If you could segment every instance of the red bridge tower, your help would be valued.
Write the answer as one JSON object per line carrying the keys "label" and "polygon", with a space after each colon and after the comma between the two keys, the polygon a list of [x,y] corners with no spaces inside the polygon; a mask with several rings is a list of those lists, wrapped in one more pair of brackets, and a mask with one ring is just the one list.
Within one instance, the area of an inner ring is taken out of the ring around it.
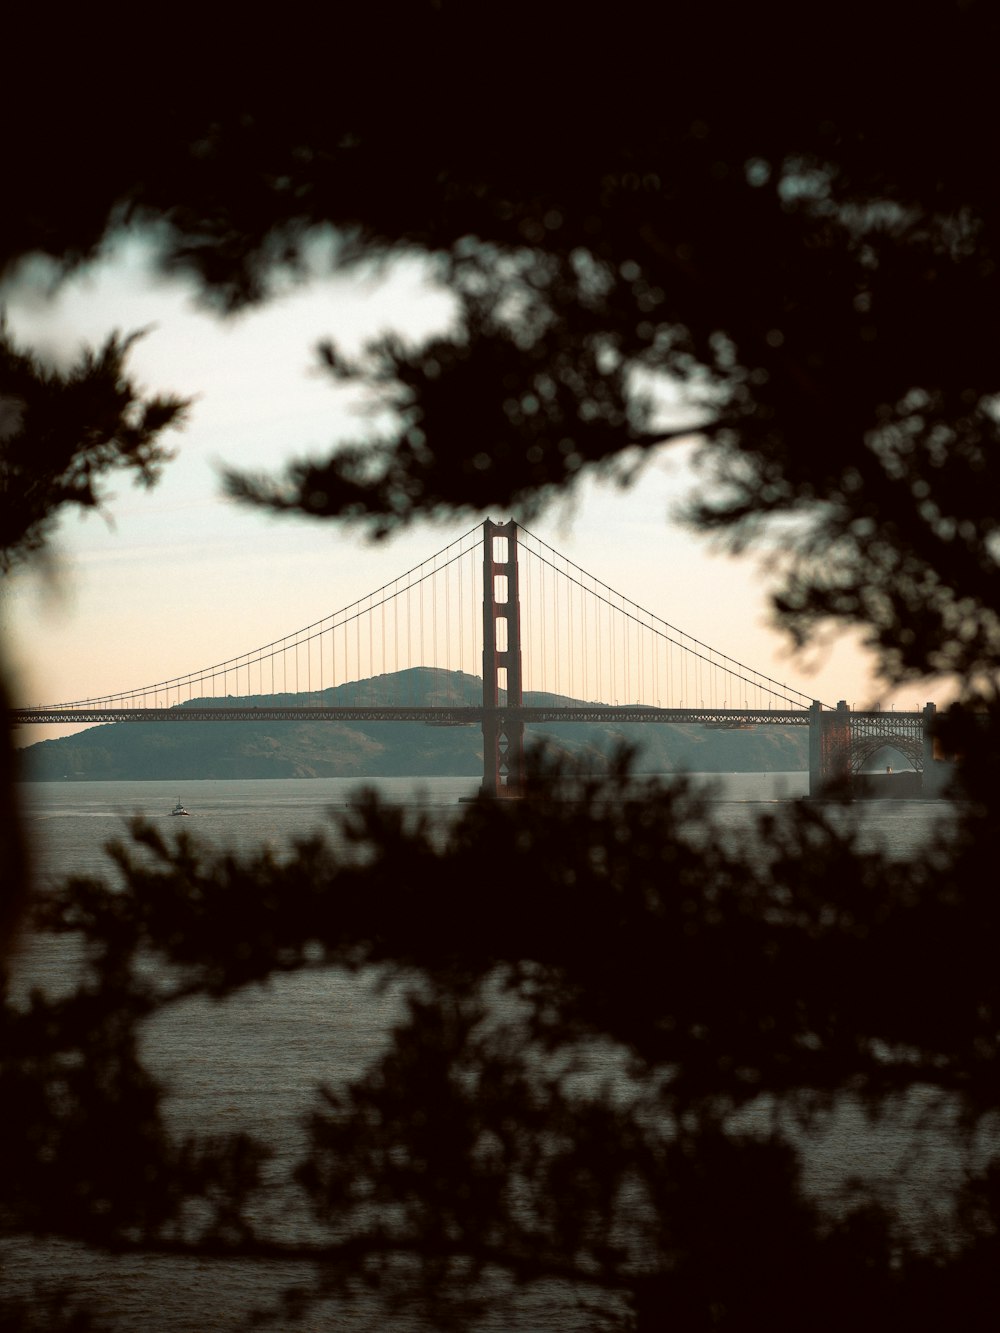
{"label": "red bridge tower", "polygon": [[523,772],[523,722],[510,717],[507,709],[519,709],[522,704],[522,675],[516,522],[501,524],[486,520],[484,524],[483,665],[483,738],[484,792],[495,797],[512,797],[520,795]]}

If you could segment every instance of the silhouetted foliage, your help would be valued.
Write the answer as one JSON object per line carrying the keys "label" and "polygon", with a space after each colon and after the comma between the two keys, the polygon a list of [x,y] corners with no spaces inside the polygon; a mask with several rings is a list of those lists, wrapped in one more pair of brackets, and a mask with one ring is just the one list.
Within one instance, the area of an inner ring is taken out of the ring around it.
{"label": "silhouetted foliage", "polygon": [[[84,971],[77,994],[7,1004],[3,1011],[2,1230],[81,1239],[110,1250],[297,1262],[305,1275],[277,1318],[374,1286],[439,1327],[466,1326],[505,1296],[552,1283],[595,1306],[595,1327],[838,1330],[861,1311],[873,1326],[986,1328],[996,1302],[998,977],[996,728],[989,714],[955,710],[945,737],[963,760],[965,803],[915,860],[901,863],[860,845],[848,810],[789,805],[727,844],[692,789],[638,783],[627,768],[593,779],[539,759],[527,800],[469,804],[446,827],[361,795],[328,838],[239,859],[139,824],[114,852],[116,882],[72,879],[38,904],[34,926],[80,941]],[[784,623],[803,638],[826,616],[865,627],[891,679],[951,671],[970,699],[993,693],[1000,654],[997,583],[996,251],[994,10],[983,3],[935,5],[898,27],[889,10],[839,9],[839,27],[782,59],[767,20],[750,10],[723,50],[717,30],[672,15],[668,68],[603,49],[591,70],[583,42],[534,13],[505,10],[512,37],[485,43],[473,6],[412,5],[390,34],[347,19],[340,38],[360,69],[275,97],[262,79],[142,99],[123,117],[116,87],[99,86],[71,125],[43,107],[5,164],[21,208],[0,218],[0,263],[41,249],[67,264],[90,258],[124,215],[152,229],[167,268],[182,269],[226,309],[265,298],[291,273],[308,274],[325,228],[336,265],[422,254],[457,299],[454,329],[418,347],[386,337],[352,361],[331,344],[320,353],[331,376],[367,386],[397,421],[382,440],[347,442],[331,458],[293,464],[284,482],[232,477],[235,494],[389,534],[413,518],[496,504],[527,514],[595,466],[626,471],[667,436],[699,431],[707,479],[693,522],[740,547],[785,522]],[[404,1010],[384,1052],[350,1084],[319,1090],[299,1163],[276,1181],[268,1145],[245,1136],[173,1138],[140,1042],[151,1018],[197,997],[218,1000],[304,969],[346,969],[399,987]],[[802,1169],[832,1123],[854,1110],[920,1151],[945,1141],[958,1151],[965,1180],[922,1237],[907,1230],[899,1198],[858,1185],[823,1203],[804,1188]],[[45,464],[40,499],[10,543],[28,551],[55,505],[97,495]],[[154,436],[180,409],[160,403],[101,463],[154,466]],[[389,96],[356,94],[388,41],[410,62]],[[292,1239],[260,1222],[265,1203],[306,1200],[314,1228]],[[685,387],[682,416],[666,426],[649,394],[656,375]],[[119,384],[123,343],[90,364]],[[500,69],[504,106],[476,115]],[[18,352],[6,374],[46,378]],[[66,210],[62,168],[80,194]],[[51,170],[36,182],[41,144]]]}
{"label": "silhouetted foliage", "polygon": [[[917,1246],[888,1203],[864,1192],[823,1207],[800,1191],[798,1152],[820,1140],[848,1099],[918,1149],[930,1136],[968,1144],[995,1126],[998,910],[980,866],[997,854],[995,820],[970,815],[960,834],[941,834],[916,867],[860,850],[850,820],[798,804],[759,819],[757,851],[719,842],[696,791],[627,781],[626,763],[614,776],[586,779],[544,763],[524,802],[475,802],[446,826],[363,795],[343,817],[334,843],[318,835],[284,854],[218,857],[184,833],[172,839],[141,823],[114,852],[122,884],[73,880],[42,904],[39,924],[87,942],[80,993],[5,1016],[6,1223],[119,1248],[232,1257],[285,1257],[315,1268],[313,1296],[344,1291],[361,1276],[405,1303],[425,1301],[436,1327],[465,1318],[508,1288],[559,1281],[616,1295],[644,1329],[670,1319],[687,1328],[838,1328],[863,1296],[890,1318],[930,1329],[948,1308],[959,1325],[975,1329],[998,1223],[995,1167],[971,1178],[930,1252]],[[401,986],[406,1008],[386,1052],[353,1084],[321,1091],[309,1123],[307,1152],[288,1179],[260,1176],[269,1148],[244,1137],[173,1143],[158,1115],[158,1089],[136,1060],[138,1034],[149,1016],[200,994],[221,998],[289,971],[332,967],[364,971]],[[316,1220],[309,1242],[284,1238],[255,1220],[281,1191],[303,1191]]]}
{"label": "silhouetted foliage", "polygon": [[[5,162],[10,197],[31,200],[0,225],[0,270],[38,249],[67,264],[89,257],[122,221],[146,227],[168,269],[192,275],[207,298],[235,309],[329,263],[346,269],[421,254],[457,301],[453,329],[417,347],[388,335],[353,362],[329,343],[321,356],[332,375],[368,386],[396,420],[381,440],[340,441],[329,459],[294,462],[282,482],[232,476],[234,493],[280,507],[355,519],[384,534],[418,516],[497,506],[522,518],[595,466],[635,478],[643,455],[663,439],[698,431],[708,478],[694,521],[737,547],[759,538],[775,515],[797,519],[783,530],[789,569],[778,609],[797,635],[829,616],[863,626],[895,679],[935,671],[985,677],[997,657],[995,343],[1000,213],[991,183],[998,124],[991,63],[1000,23],[986,0],[946,0],[913,12],[847,3],[816,41],[806,41],[779,11],[668,12],[665,67],[638,54],[652,23],[646,8],[616,10],[620,45],[597,40],[559,7],[506,5],[491,18],[437,1],[403,6],[387,27],[381,11],[337,16],[338,73],[331,86],[328,46],[294,45],[295,89],[251,73],[260,48],[250,36],[238,62],[206,32],[184,56],[185,95],[164,97],[158,60],[143,66],[144,95],[122,116],[118,81],[67,61],[65,100],[36,108]],[[649,398],[653,382],[681,387],[684,406],[663,423]],[[262,52],[268,65],[282,58],[279,33]]]}
{"label": "silhouetted foliage", "polygon": [[102,506],[101,483],[107,473],[119,468],[132,469],[143,484],[152,485],[170,455],[159,438],[163,431],[182,423],[187,403],[173,396],[143,397],[126,374],[125,361],[136,336],[111,336],[99,352],[84,351],[75,365],[66,372],[44,364],[40,358],[18,348],[4,328],[0,327],[0,573],[40,553],[58,517],[68,505],[91,510]]}
{"label": "silhouetted foliage", "polygon": [[[108,474],[120,469],[132,470],[142,484],[152,485],[170,455],[159,438],[165,430],[182,424],[188,403],[174,396],[143,396],[126,373],[125,362],[136,336],[111,335],[99,352],[84,350],[71,368],[61,370],[16,344],[0,319],[0,577],[30,561],[45,557],[53,528],[66,508],[103,509],[105,500],[102,484]],[[5,725],[0,786],[6,795],[0,815],[0,853],[4,874],[0,903],[0,963],[14,933],[23,906],[25,855],[16,815],[14,788],[15,763],[7,723],[7,691],[0,657],[0,714]]]}

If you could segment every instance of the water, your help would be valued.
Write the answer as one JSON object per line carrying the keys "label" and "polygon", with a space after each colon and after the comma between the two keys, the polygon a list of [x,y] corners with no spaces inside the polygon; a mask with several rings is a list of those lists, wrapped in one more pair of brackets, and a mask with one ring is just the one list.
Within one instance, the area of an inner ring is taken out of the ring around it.
{"label": "water", "polygon": [[[277,1145],[279,1169],[298,1156],[303,1142],[299,1119],[312,1103],[317,1082],[345,1082],[360,1073],[383,1049],[400,1004],[397,992],[377,992],[366,977],[333,970],[320,974],[285,976],[219,1003],[193,1001],[155,1019],[146,1032],[146,1054],[152,1068],[173,1089],[167,1112],[178,1133],[250,1130]],[[339,779],[273,781],[25,784],[20,790],[39,888],[66,873],[105,874],[110,867],[103,849],[108,840],[125,836],[128,818],[141,813],[169,830],[181,827],[219,847],[248,851],[268,842],[277,847],[322,825],[326,811],[343,807],[358,784]],[[93,1255],[74,1245],[12,1241],[3,1246],[7,1284],[17,1288],[71,1278],[127,1329],[161,1329],[174,1333],[243,1328],[252,1305],[267,1301],[298,1275],[289,1265],[204,1264],[198,1261]],[[817,1150],[811,1171],[827,1187],[851,1172],[888,1180],[906,1144],[865,1130],[860,1116],[847,1109],[834,1133]],[[713,776],[714,812],[722,830],[741,837],[763,804],[805,795],[806,774]],[[601,1326],[579,1292],[553,1284],[520,1302],[514,1322],[501,1310],[479,1324],[484,1333],[509,1327],[549,1333],[573,1333]],[[899,801],[870,803],[865,810],[866,836],[901,855],[915,848],[943,807]],[[478,788],[475,779],[379,780],[377,789],[390,801],[433,809],[446,819]],[[296,1328],[339,1328],[351,1333],[371,1328],[424,1329],[428,1326],[385,1311],[375,1293],[347,1310],[328,1304]],[[22,979],[57,992],[69,983],[66,940],[28,940],[20,964]],[[958,1164],[944,1150],[924,1170],[925,1193],[932,1199],[952,1181]],[[274,1224],[285,1238],[307,1227],[307,1220],[284,1205]],[[190,819],[169,816],[178,797],[191,813]]]}
{"label": "water", "polygon": [[[19,787],[22,808],[41,879],[68,872],[103,873],[109,864],[103,850],[108,841],[124,837],[129,819],[139,814],[161,824],[165,830],[181,827],[216,846],[246,851],[268,844],[278,846],[316,830],[330,810],[343,810],[360,783],[342,778],[231,781],[22,783]],[[378,791],[389,801],[447,809],[479,790],[477,778],[390,778],[377,780]],[[178,799],[190,813],[190,818],[170,816]]]}

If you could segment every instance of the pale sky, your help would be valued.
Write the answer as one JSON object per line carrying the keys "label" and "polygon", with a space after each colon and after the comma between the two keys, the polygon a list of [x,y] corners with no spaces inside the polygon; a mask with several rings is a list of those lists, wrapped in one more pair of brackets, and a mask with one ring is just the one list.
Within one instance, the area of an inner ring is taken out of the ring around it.
{"label": "pale sky", "polygon": [[[165,439],[178,452],[154,490],[136,489],[125,474],[111,479],[110,523],[95,515],[64,517],[56,534],[57,581],[33,573],[9,579],[2,593],[5,639],[19,705],[48,704],[132,689],[230,658],[309,624],[391,581],[487,516],[471,514],[449,526],[425,525],[375,546],[355,531],[332,523],[267,515],[222,499],[218,473],[221,464],[275,472],[288,457],[321,454],[338,440],[356,438],[364,428],[347,392],[316,371],[315,345],[328,335],[351,351],[365,338],[395,327],[415,336],[447,325],[450,307],[446,294],[428,287],[412,263],[384,279],[318,278],[259,309],[225,320],[199,307],[185,287],[153,278],[140,247],[132,242],[47,297],[37,274],[11,284],[2,295],[13,334],[58,358],[70,358],[85,341],[96,345],[113,330],[149,329],[129,358],[134,378],[146,388],[195,397],[187,427]],[[792,660],[785,640],[768,626],[767,584],[756,562],[712,555],[705,542],[670,520],[671,511],[693,483],[682,446],[666,449],[630,490],[590,483],[581,491],[572,511],[553,511],[530,525],[539,537],[612,587],[711,647],[828,703],[843,699],[860,708],[881,697],[868,661],[842,630],[829,650]],[[22,745],[73,729],[30,727],[17,736]],[[897,696],[899,707],[921,706],[924,692],[914,687]]]}

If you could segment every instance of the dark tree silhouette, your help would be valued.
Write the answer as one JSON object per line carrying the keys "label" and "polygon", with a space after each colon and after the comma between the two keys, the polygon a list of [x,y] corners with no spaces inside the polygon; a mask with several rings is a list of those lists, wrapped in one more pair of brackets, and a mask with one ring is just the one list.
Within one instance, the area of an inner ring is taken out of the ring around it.
{"label": "dark tree silhouette", "polygon": [[[18,345],[0,322],[0,576],[32,560],[48,559],[52,533],[60,514],[68,508],[103,509],[107,503],[101,486],[109,472],[131,470],[142,484],[153,485],[170,454],[159,437],[182,423],[188,403],[174,396],[145,396],[125,372],[128,353],[137,336],[111,335],[98,351],[85,350],[69,369],[56,368]],[[9,742],[6,689],[0,655],[0,713],[3,717],[2,787],[5,793],[0,823],[0,859],[5,873],[0,901],[0,959],[6,951],[21,914],[24,896],[25,855],[16,815],[14,757]]]}
{"label": "dark tree silhouette", "polygon": [[[445,831],[365,796],[346,817],[337,845],[318,836],[284,857],[219,858],[185,836],[168,840],[146,825],[114,853],[128,889],[73,880],[45,904],[41,924],[88,940],[87,974],[78,995],[7,1015],[5,1206],[21,1228],[153,1253],[296,1261],[316,1272],[298,1300],[372,1283],[411,1308],[424,1304],[432,1326],[459,1325],[506,1290],[557,1281],[616,1298],[620,1317],[631,1307],[637,1326],[839,1328],[862,1296],[887,1317],[935,1328],[947,1313],[963,1327],[984,1327],[997,1225],[995,1173],[973,1174],[971,1145],[995,1120],[997,905],[980,866],[995,854],[996,820],[970,813],[959,836],[932,843],[918,866],[859,851],[853,832],[804,804],[767,819],[755,859],[710,837],[703,800],[685,787],[634,786],[625,797],[621,771],[589,780],[546,765],[525,802],[478,801]],[[384,1055],[347,1089],[322,1091],[310,1121],[308,1152],[282,1186],[261,1177],[268,1146],[241,1137],[175,1144],[163,1130],[155,1087],[136,1057],[138,1033],[147,1017],[197,994],[221,998],[286,971],[334,966],[370,972],[403,985],[407,1008]],[[967,1146],[971,1176],[936,1249],[920,1250],[885,1203],[863,1194],[823,1210],[800,1191],[798,1153],[849,1100],[917,1146],[935,1136]],[[308,1242],[274,1234],[254,1220],[274,1190],[303,1191],[316,1220]],[[907,1131],[916,1104],[925,1124]]]}
{"label": "dark tree silhouette", "polygon": [[[778,514],[797,518],[785,531],[789,570],[779,610],[799,636],[829,616],[864,627],[893,677],[937,671],[986,676],[997,656],[994,371],[999,214],[991,183],[998,129],[991,60],[999,23],[991,4],[953,0],[902,16],[895,6],[844,5],[821,37],[808,38],[782,13],[669,14],[662,61],[636,62],[650,16],[625,4],[616,13],[617,41],[597,42],[557,6],[507,6],[490,21],[449,2],[405,5],[393,19],[338,16],[336,78],[326,45],[296,53],[296,91],[278,90],[256,71],[257,45],[221,59],[207,32],[184,44],[185,95],[161,95],[155,59],[142,72],[143,94],[123,117],[120,67],[67,62],[65,97],[36,108],[5,161],[10,198],[26,200],[0,224],[0,268],[38,250],[65,264],[90,257],[121,219],[152,228],[167,269],[192,275],[207,298],[231,310],[315,269],[318,238],[341,268],[424,254],[459,305],[453,332],[417,348],[384,341],[351,365],[331,346],[322,353],[330,372],[367,382],[398,419],[381,443],[340,441],[330,458],[295,463],[280,481],[233,477],[235,491],[310,513],[357,518],[375,532],[390,532],[414,516],[493,506],[525,513],[596,466],[625,471],[673,431],[699,429],[708,476],[696,523],[741,546]],[[667,427],[644,396],[651,374],[686,388],[686,410]]]}
{"label": "dark tree silhouette", "polygon": [[[373,1284],[438,1327],[468,1325],[503,1296],[548,1283],[593,1300],[606,1324],[639,1329],[839,1328],[861,1307],[879,1325],[986,1327],[996,1297],[997,1177],[997,906],[988,872],[997,859],[996,734],[987,711],[949,720],[965,783],[959,815],[905,865],[860,847],[847,812],[795,806],[762,820],[745,846],[726,846],[692,790],[636,785],[626,763],[598,780],[538,756],[526,801],[468,805],[445,831],[361,795],[336,836],[238,860],[140,825],[114,853],[122,883],[73,880],[38,905],[33,926],[81,937],[87,955],[78,993],[3,1009],[3,1228],[119,1250],[298,1263],[305,1275],[278,1318]],[[283,479],[231,477],[236,495],[389,534],[414,517],[498,504],[527,515],[593,467],[624,471],[671,436],[698,431],[707,478],[693,523],[743,548],[785,520],[786,579],[777,610],[802,639],[827,618],[864,626],[891,681],[949,671],[972,703],[992,704],[1000,652],[997,577],[995,333],[998,229],[992,68],[997,22],[986,4],[936,4],[906,24],[848,5],[819,58],[753,13],[725,46],[707,24],[671,18],[669,75],[580,38],[515,5],[495,43],[463,6],[409,6],[390,34],[345,21],[340,36],[362,72],[314,82],[306,61],[299,96],[273,97],[259,80],[192,84],[183,99],[148,96],[123,119],[118,86],[99,86],[71,127],[47,110],[26,127],[6,168],[25,205],[0,220],[3,264],[40,249],[66,264],[86,261],[125,216],[150,229],[167,267],[194,275],[205,296],[232,310],[314,263],[319,233],[341,267],[421,253],[457,298],[453,332],[416,348],[386,338],[352,364],[331,344],[320,355],[332,375],[368,385],[397,421],[381,443],[343,441],[329,459],[293,463]],[[349,968],[399,985],[406,1007],[385,1054],[348,1088],[319,1091],[301,1163],[278,1187],[266,1170],[267,1145],[242,1136],[174,1141],[139,1043],[149,1018],[196,995],[220,998],[303,968]],[[853,1105],[914,1142],[951,1141],[968,1171],[935,1237],[918,1245],[892,1202],[863,1189],[822,1208],[801,1186],[802,1161],[831,1118]],[[149,468],[181,405],[119,401],[122,343],[92,361],[133,433],[94,460]],[[28,550],[58,503],[86,498],[59,469],[41,469],[37,510],[21,513],[31,482],[31,421],[25,416],[4,521],[14,555]],[[256,1220],[275,1190],[308,1201],[315,1223],[308,1239],[291,1241]],[[645,393],[654,375],[684,386],[683,416],[666,425]],[[10,376],[46,382],[38,366],[13,353],[0,369]]]}
{"label": "dark tree silhouette", "polygon": [[3,503],[0,512],[0,570],[8,573],[13,565],[37,556],[45,547],[58,516],[66,507],[99,508],[104,504],[99,484],[111,469],[133,469],[139,481],[151,486],[170,455],[159,438],[166,429],[182,424],[187,403],[173,396],[144,397],[125,373],[128,351],[138,335],[112,335],[98,352],[85,351],[67,372],[47,365],[19,348],[4,330],[0,336],[0,364]]}

